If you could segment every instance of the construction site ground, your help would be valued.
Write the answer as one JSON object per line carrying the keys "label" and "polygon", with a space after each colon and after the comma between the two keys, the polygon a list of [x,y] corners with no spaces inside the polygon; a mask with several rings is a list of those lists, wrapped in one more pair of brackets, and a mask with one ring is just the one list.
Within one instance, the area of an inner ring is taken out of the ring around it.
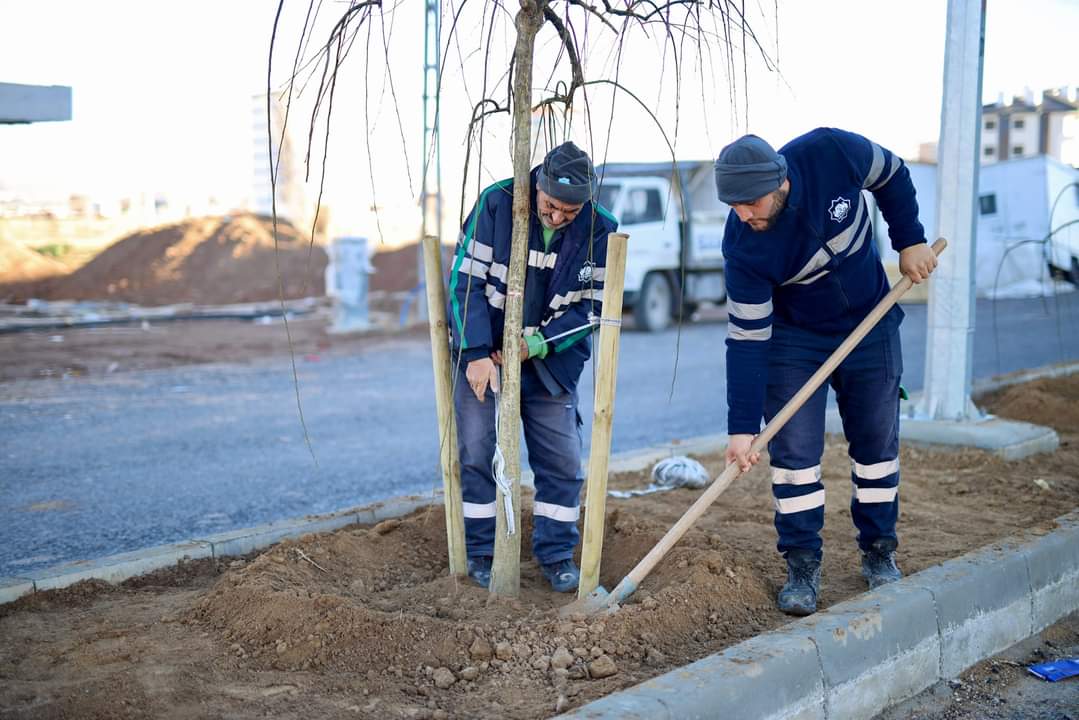
{"label": "construction site ground", "polygon": [[[782,560],[775,552],[768,470],[761,466],[737,482],[658,567],[623,609],[610,617],[557,617],[556,608],[570,599],[548,590],[528,549],[529,513],[525,513],[520,599],[492,599],[485,590],[447,575],[445,529],[437,507],[401,519],[291,540],[247,558],[192,562],[115,586],[90,581],[62,590],[33,594],[0,609],[0,713],[11,718],[217,717],[542,718],[660,674],[788,621],[774,606],[774,596],[784,576]],[[1054,518],[1079,506],[1079,375],[1010,387],[982,401],[998,415],[1054,426],[1062,436],[1059,451],[1013,463],[972,450],[902,449],[900,566],[909,574],[1022,530],[1051,530]],[[696,493],[685,489],[608,503],[602,582],[610,588],[642,557],[694,499]],[[844,442],[831,440],[824,459],[827,498],[822,606],[832,605],[864,590],[849,514],[849,463]],[[645,472],[612,477],[613,488],[647,485]],[[720,457],[701,458],[712,473],[719,472]]]}
{"label": "construction site ground", "polygon": [[326,311],[321,310],[289,320],[289,334],[285,333],[281,318],[270,319],[264,324],[247,320],[184,320],[160,323],[154,322],[110,325],[86,328],[0,334],[0,382],[40,378],[102,377],[113,373],[212,363],[243,363],[269,357],[289,357],[291,351],[298,361],[316,360],[324,353],[352,354],[390,340],[400,340],[403,335],[420,339],[430,333],[424,325],[414,325],[405,329],[379,330],[366,334],[353,333],[336,335],[329,331],[331,323]]}

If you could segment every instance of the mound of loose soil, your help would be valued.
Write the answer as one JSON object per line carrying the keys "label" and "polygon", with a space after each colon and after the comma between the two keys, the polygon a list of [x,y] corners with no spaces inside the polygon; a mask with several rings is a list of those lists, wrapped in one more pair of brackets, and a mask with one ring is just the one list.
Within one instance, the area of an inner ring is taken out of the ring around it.
{"label": "mound of loose soil", "polygon": [[[767,462],[736,482],[672,551],[621,610],[610,616],[560,618],[556,609],[572,598],[550,593],[528,551],[530,505],[526,499],[521,598],[501,601],[469,582],[447,577],[445,529],[438,509],[417,512],[407,518],[287,541],[247,560],[217,565],[203,575],[184,567],[119,589],[94,586],[32,596],[0,610],[0,704],[11,717],[225,716],[229,717],[542,718],[642,681],[789,621],[774,608],[774,597],[785,574],[775,544]],[[1059,426],[1063,439],[1059,452],[1011,463],[979,451],[903,448],[899,563],[910,574],[1019,531],[1048,531],[1056,517],[1079,506],[1079,434]],[[683,489],[608,503],[601,582],[609,588],[618,582],[695,499],[697,492]],[[864,590],[849,512],[849,464],[844,443],[831,440],[822,459],[827,496],[822,604],[827,607]],[[1046,382],[1048,395],[1066,398],[1079,391],[1079,376]],[[648,484],[644,472],[613,477],[610,486],[622,488]],[[712,473],[720,471],[721,457],[700,458]],[[1005,403],[991,398],[989,409],[1003,415]],[[1057,418],[1034,414],[1027,419],[1050,424]]]}
{"label": "mound of loose soil", "polygon": [[16,301],[32,297],[54,300],[116,300],[151,306],[188,302],[200,304],[225,304],[272,300],[278,297],[279,267],[286,298],[323,295],[327,256],[322,247],[310,245],[306,236],[288,223],[278,221],[278,247],[276,253],[271,220],[246,213],[231,216],[198,218],[133,233],[115,242],[78,270],[62,277],[1,289],[0,294]]}
{"label": "mound of loose soil", "polygon": [[10,283],[47,277],[63,274],[67,269],[64,264],[52,258],[43,255],[32,249],[16,243],[10,242],[0,236],[0,283]]}
{"label": "mound of loose soil", "polygon": [[[22,302],[31,297],[52,300],[117,300],[143,305],[158,305],[178,303],[221,304],[274,300],[278,295],[271,220],[253,215],[238,215],[202,218],[140,231],[121,238],[73,273],[65,264],[19,245],[0,241],[0,298],[7,302]],[[278,220],[279,256],[287,298],[322,295],[325,291],[324,273],[329,257],[322,246],[309,247],[307,236],[286,222]],[[418,245],[413,243],[392,249],[378,249],[372,256],[373,273],[369,286],[371,291],[398,292],[411,290],[418,285]],[[443,273],[447,272],[454,253],[453,245],[443,245]]]}
{"label": "mound of loose soil", "polygon": [[991,408],[993,413],[1003,417],[1035,423],[1048,424],[1063,432],[1079,432],[1079,384],[1072,381],[1047,378],[1011,386],[980,398],[980,402]]}
{"label": "mound of loose soil", "polygon": [[[396,292],[410,290],[418,285],[418,244],[412,243],[393,249],[377,250],[371,259],[375,270],[370,280],[370,289],[376,291]],[[454,252],[454,246],[443,244],[442,249],[442,267],[444,276],[448,272]]]}

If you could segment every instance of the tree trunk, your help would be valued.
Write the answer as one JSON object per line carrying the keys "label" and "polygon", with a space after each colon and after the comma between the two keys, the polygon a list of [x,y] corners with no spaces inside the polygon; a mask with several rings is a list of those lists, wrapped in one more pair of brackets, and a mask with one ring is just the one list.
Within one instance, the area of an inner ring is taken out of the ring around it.
{"label": "tree trunk", "polygon": [[515,597],[519,595],[521,522],[520,501],[520,340],[522,332],[524,286],[528,251],[531,151],[531,89],[533,54],[536,35],[543,21],[543,10],[546,0],[520,0],[520,9],[516,17],[517,38],[514,54],[515,70],[513,100],[513,155],[514,177],[513,224],[505,310],[505,323],[502,347],[502,386],[499,402],[498,442],[505,461],[505,473],[512,485],[512,498],[515,533],[507,537],[507,519],[501,495],[496,498],[496,531],[494,561],[490,591],[497,595]]}

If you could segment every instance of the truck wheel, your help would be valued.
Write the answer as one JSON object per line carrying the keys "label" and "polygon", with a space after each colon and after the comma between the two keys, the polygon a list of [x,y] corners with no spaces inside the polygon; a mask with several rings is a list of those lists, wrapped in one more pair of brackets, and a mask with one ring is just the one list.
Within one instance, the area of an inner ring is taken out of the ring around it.
{"label": "truck wheel", "polygon": [[656,332],[666,329],[671,321],[674,297],[668,279],[661,273],[653,272],[647,275],[643,283],[634,311],[635,326],[639,329],[648,332]]}

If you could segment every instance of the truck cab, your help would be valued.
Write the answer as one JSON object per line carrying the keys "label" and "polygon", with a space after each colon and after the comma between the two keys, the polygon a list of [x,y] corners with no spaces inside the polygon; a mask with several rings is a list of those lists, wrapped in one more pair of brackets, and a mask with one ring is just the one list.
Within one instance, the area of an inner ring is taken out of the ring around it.
{"label": "truck cab", "polygon": [[723,276],[722,238],[729,208],[716,198],[711,161],[694,162],[633,164],[622,163],[601,165],[596,171],[600,178],[599,202],[619,220],[619,229],[630,236],[627,252],[624,293],[624,308],[632,311],[635,328],[651,332],[660,331],[679,319],[688,320],[701,303],[722,304],[726,299],[726,288]]}

